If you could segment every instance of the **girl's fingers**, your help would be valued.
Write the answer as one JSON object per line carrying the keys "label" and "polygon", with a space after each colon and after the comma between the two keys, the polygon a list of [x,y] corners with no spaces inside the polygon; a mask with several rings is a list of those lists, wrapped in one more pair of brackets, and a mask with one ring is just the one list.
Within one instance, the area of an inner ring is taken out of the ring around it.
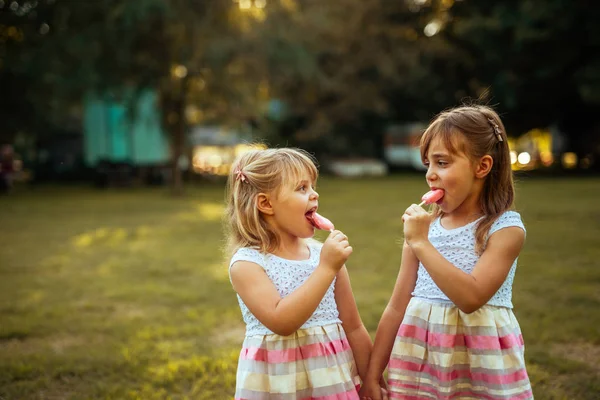
{"label": "girl's fingers", "polygon": [[413,204],[407,208],[405,212],[407,214],[412,215],[416,213],[421,209],[418,205],[414,204]]}
{"label": "girl's fingers", "polygon": [[338,230],[334,230],[332,237],[339,239],[346,238],[348,237],[342,232]]}

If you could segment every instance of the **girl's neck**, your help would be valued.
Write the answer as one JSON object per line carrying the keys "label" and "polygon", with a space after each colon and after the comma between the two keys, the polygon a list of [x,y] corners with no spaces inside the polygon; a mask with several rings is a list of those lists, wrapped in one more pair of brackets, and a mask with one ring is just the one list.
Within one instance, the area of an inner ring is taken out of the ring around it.
{"label": "girl's neck", "polygon": [[278,257],[290,260],[307,260],[310,256],[310,251],[307,245],[305,240],[297,237],[280,237],[280,242],[278,248],[272,253]]}
{"label": "girl's neck", "polygon": [[479,198],[471,199],[468,198],[456,209],[449,213],[443,215],[444,225],[445,228],[452,229],[466,225],[482,217],[484,214],[479,205]]}

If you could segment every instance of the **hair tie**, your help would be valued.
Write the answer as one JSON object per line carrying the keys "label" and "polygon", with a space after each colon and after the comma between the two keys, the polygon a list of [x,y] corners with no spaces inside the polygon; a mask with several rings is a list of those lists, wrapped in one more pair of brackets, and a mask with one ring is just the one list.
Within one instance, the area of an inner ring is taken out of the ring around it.
{"label": "hair tie", "polygon": [[244,173],[241,169],[237,169],[234,173],[236,174],[236,180],[241,180],[242,182],[246,182],[247,178],[245,174]]}
{"label": "hair tie", "polygon": [[503,142],[503,139],[501,135],[502,131],[494,120],[490,118],[488,118],[488,120],[492,126],[499,142]]}

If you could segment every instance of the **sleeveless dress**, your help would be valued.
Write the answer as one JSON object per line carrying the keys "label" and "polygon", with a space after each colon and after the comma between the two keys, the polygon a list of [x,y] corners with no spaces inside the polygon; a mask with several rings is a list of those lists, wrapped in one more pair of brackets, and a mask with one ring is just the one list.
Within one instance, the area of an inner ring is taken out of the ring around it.
{"label": "sleeveless dress", "polygon": [[[512,310],[512,285],[517,264],[515,260],[504,283],[487,304],[471,314],[461,312],[436,285],[423,266],[419,265],[417,282],[403,320],[396,337],[389,364],[388,382],[390,399],[532,399],[533,395],[524,360],[524,342],[518,322]],[[456,267],[470,274],[479,258],[475,251],[475,230],[479,220],[455,229],[445,229],[438,218],[431,223],[428,236],[430,241],[441,254]],[[525,230],[519,214],[508,210],[498,218],[491,227],[489,235],[503,228],[515,226]]]}
{"label": "sleeveless dress", "polygon": [[[294,333],[288,336],[277,335],[264,326],[252,314],[238,295],[238,300],[246,328],[246,333],[239,359],[236,377],[236,386],[235,399],[275,399],[280,400],[305,399],[336,400],[359,399],[358,392],[360,380],[351,349],[341,324],[334,295],[334,280],[313,315]],[[236,261],[247,261],[255,263],[262,267],[277,289],[282,298],[290,294],[305,282],[319,264],[321,245],[316,243],[309,243],[310,257],[306,260],[287,260],[271,254],[262,253],[253,248],[241,248],[231,257],[230,268]]]}

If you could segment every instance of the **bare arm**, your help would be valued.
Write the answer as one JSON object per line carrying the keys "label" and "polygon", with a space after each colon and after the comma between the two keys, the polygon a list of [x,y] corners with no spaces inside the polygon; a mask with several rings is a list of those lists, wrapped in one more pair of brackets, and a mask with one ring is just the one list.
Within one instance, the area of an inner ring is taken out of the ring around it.
{"label": "bare arm", "polygon": [[411,248],[417,257],[422,263],[435,283],[462,312],[469,313],[474,312],[487,303],[492,296],[496,293],[506,278],[514,261],[518,256],[525,241],[525,232],[519,227],[509,227],[500,230],[491,235],[487,242],[487,246],[471,274],[466,273],[453,265],[440,254],[428,240],[421,240],[411,244]]}
{"label": "bare arm", "polygon": [[337,229],[330,233],[321,250],[319,265],[302,285],[282,299],[277,290],[263,269],[258,265],[252,262],[242,261],[235,262],[230,269],[231,280],[234,288],[250,311],[262,324],[275,333],[284,336],[290,335],[300,328],[311,316],[317,308],[336,275],[343,266],[353,250],[344,234]]}
{"label": "bare arm", "polygon": [[353,353],[360,377],[364,381],[366,377],[372,345],[371,339],[360,317],[353,294],[349,277],[346,267],[345,266],[338,272],[335,287],[335,298],[344,330],[346,334]]}
{"label": "bare arm", "polygon": [[388,362],[399,327],[404,317],[407,306],[411,298],[411,294],[414,289],[416,282],[419,263],[409,246],[405,243],[403,247],[401,266],[392,295],[378,326],[374,346],[370,360],[367,380],[372,383],[378,382]]}
{"label": "bare arm", "polygon": [[257,319],[269,329],[275,333],[284,336],[290,335],[300,328],[311,316],[317,308],[336,275],[335,269],[319,265],[307,280],[291,294],[282,299],[277,290],[263,269],[257,264],[246,261],[237,261],[231,268],[231,280],[234,288],[248,308]]}

